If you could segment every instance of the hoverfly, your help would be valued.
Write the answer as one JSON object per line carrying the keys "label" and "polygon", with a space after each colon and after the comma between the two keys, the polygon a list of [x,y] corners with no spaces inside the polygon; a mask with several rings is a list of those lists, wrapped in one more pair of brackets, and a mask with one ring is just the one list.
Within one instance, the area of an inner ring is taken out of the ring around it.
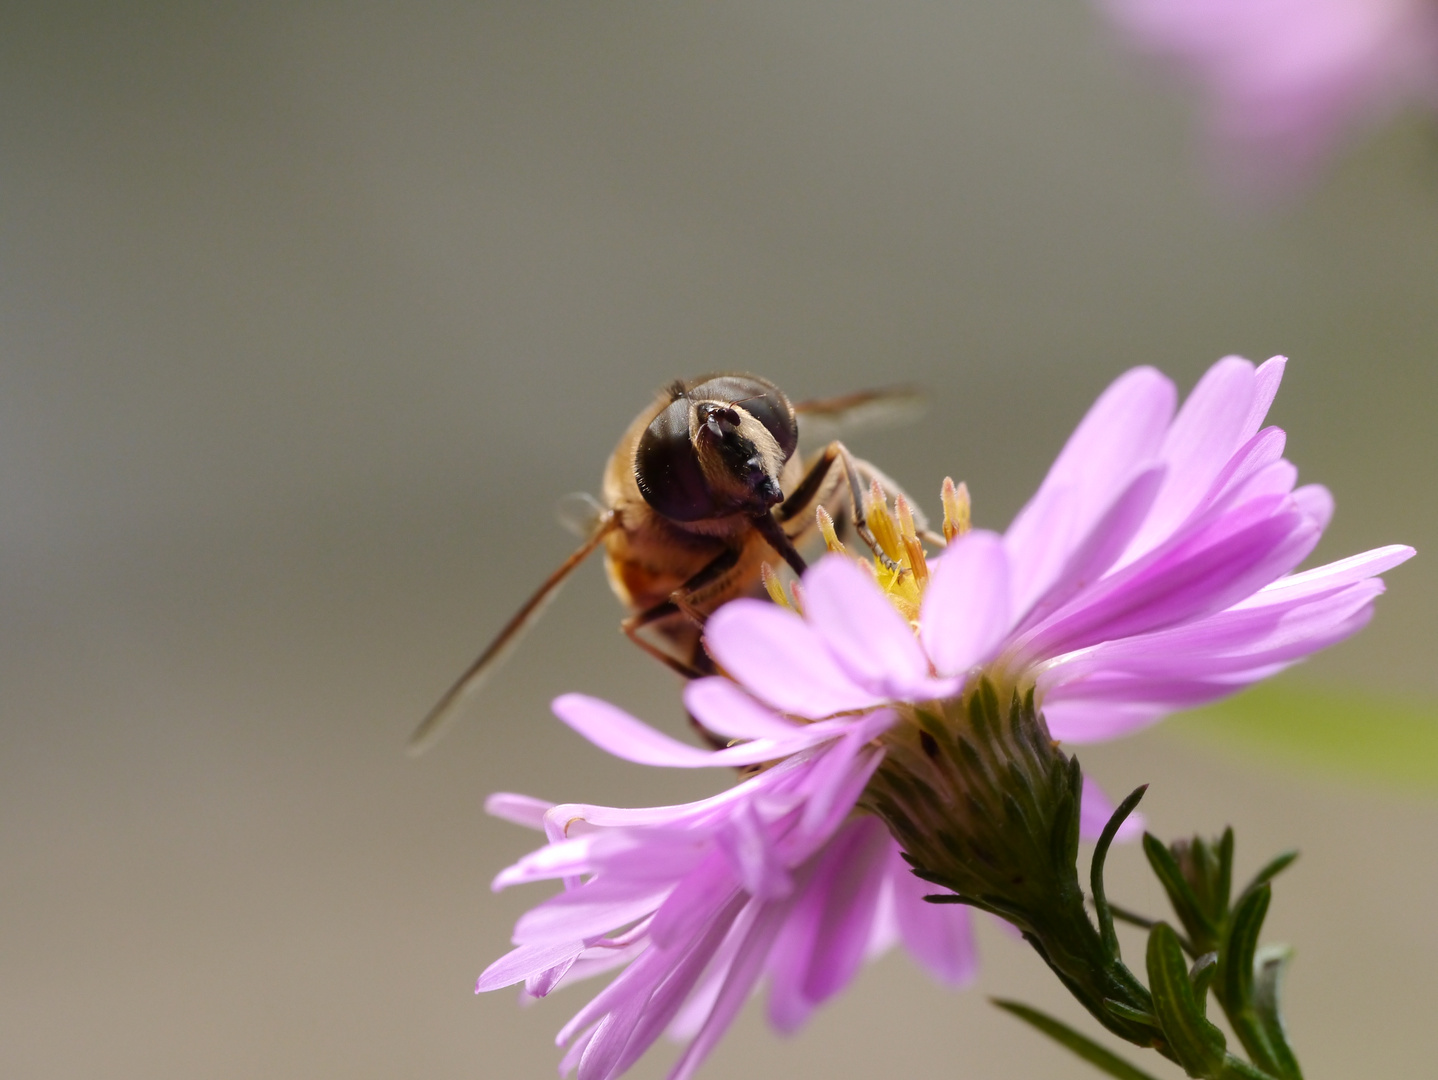
{"label": "hoverfly", "polygon": [[609,459],[603,476],[602,501],[582,543],[539,587],[424,719],[408,743],[411,754],[427,748],[535,619],[566,578],[602,544],[610,585],[629,613],[620,628],[637,645],[688,679],[715,671],[702,643],[703,620],[730,598],[763,595],[762,576],[782,562],[801,574],[807,566],[798,549],[816,532],[816,508],[823,507],[836,522],[857,534],[881,559],[885,558],[866,525],[863,492],[872,482],[897,492],[890,480],[835,439],[806,461],[797,452],[801,414],[823,421],[913,403],[917,396],[909,389],[876,390],[794,404],[769,380],[746,374],[713,374],[671,383],[630,423]]}

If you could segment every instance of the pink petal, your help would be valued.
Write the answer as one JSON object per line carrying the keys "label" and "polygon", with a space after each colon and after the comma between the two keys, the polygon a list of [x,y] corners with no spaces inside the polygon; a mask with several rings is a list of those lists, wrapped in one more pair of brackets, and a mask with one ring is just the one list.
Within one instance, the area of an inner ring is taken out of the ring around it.
{"label": "pink petal", "polygon": [[928,663],[908,624],[888,600],[869,574],[851,559],[838,554],[826,556],[803,576],[806,616],[834,656],[858,684],[884,697],[895,696],[894,687],[905,687],[928,678]]}
{"label": "pink petal", "polygon": [[1301,511],[1321,530],[1326,529],[1332,518],[1335,506],[1333,497],[1325,486],[1313,484],[1294,489],[1293,496]]}
{"label": "pink petal", "polygon": [[542,998],[552,992],[570,973],[579,957],[578,953],[547,969],[531,975],[525,979],[524,993],[533,998]]}
{"label": "pink petal", "polygon": [[513,937],[516,944],[541,944],[583,940],[606,934],[656,910],[673,887],[671,883],[659,888],[637,889],[621,881],[612,887],[597,878],[576,889],[564,892],[525,913],[516,923]]}
{"label": "pink petal", "polygon": [[497,891],[516,885],[557,878],[581,875],[592,872],[593,866],[590,856],[593,841],[588,837],[552,843],[524,857],[498,874],[492,883],[492,890]]}
{"label": "pink petal", "polygon": [[803,759],[791,759],[782,762],[756,776],[706,799],[681,805],[637,808],[619,808],[589,804],[559,804],[546,815],[546,830],[552,840],[573,834],[589,826],[617,828],[674,824],[692,829],[708,822],[725,820],[733,805],[793,780],[796,773],[806,775],[809,766]]}
{"label": "pink petal", "polygon": [[1083,701],[1056,701],[1051,704],[1046,703],[1043,711],[1051,734],[1058,741],[1079,745],[1104,741],[1139,730],[1173,711],[1172,705],[1149,703],[1122,703]]}
{"label": "pink petal", "polygon": [[661,733],[608,702],[586,695],[572,693],[559,696],[552,702],[552,710],[559,719],[599,747],[619,758],[641,764],[677,767],[700,767],[712,764],[713,753],[687,745]]}
{"label": "pink petal", "polygon": [[1264,665],[1298,659],[1336,642],[1335,633],[1347,628],[1355,613],[1370,606],[1384,584],[1375,578],[1315,596],[1301,595],[1284,603],[1232,608],[1171,630],[1103,643],[1072,658],[1062,659],[1042,672],[1038,683],[1047,700],[1085,692],[1076,683],[1088,675],[1121,674],[1154,677],[1214,678]]}
{"label": "pink petal", "polygon": [[783,922],[787,907],[783,904],[770,904],[763,907],[736,953],[712,1011],[704,1025],[684,1052],[669,1075],[669,1080],[689,1080],[734,1020],[763,971],[763,966],[770,947]]}
{"label": "pink petal", "polygon": [[771,1027],[784,1034],[793,1033],[809,1019],[816,1005],[803,994],[803,979],[813,948],[813,940],[818,925],[801,896],[777,937],[768,957],[769,986],[765,1012]]}
{"label": "pink petal", "polygon": [[799,616],[772,603],[740,598],[721,607],[707,622],[704,642],[720,665],[753,694],[784,713],[815,719],[845,711],[881,705],[884,698],[856,685],[831,654],[820,635]]}
{"label": "pink petal", "polygon": [[936,563],[925,595],[920,618],[920,634],[924,648],[938,673],[957,676],[990,657],[1010,626],[1009,598],[1011,587],[1008,559],[1001,539],[991,532],[975,531],[955,541]]}
{"label": "pink petal", "polygon": [[583,949],[582,943],[577,940],[556,944],[525,945],[514,949],[486,968],[477,981],[475,993],[487,992],[523,981],[533,975],[572,961]]}
{"label": "pink petal", "polygon": [[[1024,611],[1045,591],[1069,554],[1066,544],[1081,538],[1136,469],[1145,467],[1157,457],[1174,410],[1176,396],[1172,383],[1155,369],[1144,367],[1129,370],[1106,389],[1074,431],[1033,499],[1019,512],[1004,538],[1014,571],[1014,610]],[[1063,502],[1062,513],[1056,512],[1055,502]]]}
{"label": "pink petal", "polygon": [[883,825],[874,818],[860,818],[835,837],[826,850],[810,887],[817,925],[810,962],[802,986],[804,996],[815,1003],[823,1002],[849,984],[861,966],[872,931],[873,922],[884,877],[883,871],[892,841]]}
{"label": "pink petal", "polygon": [[800,730],[799,725],[780,716],[758,702],[729,680],[718,676],[691,681],[684,689],[684,700],[687,709],[705,728],[720,736],[739,739],[757,739],[786,740]]}
{"label": "pink petal", "polygon": [[485,809],[488,814],[526,827],[543,830],[545,813],[554,805],[546,801],[519,794],[501,792],[492,794],[485,800]]}
{"label": "pink petal", "polygon": [[914,876],[894,843],[890,860],[889,876],[892,884],[896,918],[906,950],[940,982],[955,987],[970,983],[977,973],[977,957],[973,939],[971,913],[967,907],[955,904],[932,904],[924,900],[924,895],[945,891]]}
{"label": "pink petal", "polygon": [[1193,517],[1197,517],[1235,505],[1245,487],[1254,475],[1281,459],[1286,443],[1286,434],[1280,429],[1271,427],[1262,430],[1253,436],[1233,454],[1215,479],[1209,490],[1196,506]]}
{"label": "pink petal", "polygon": [[737,884],[730,860],[722,852],[714,851],[684,877],[658,909],[649,930],[649,937],[661,948],[677,947],[702,932],[706,923],[738,894]]}
{"label": "pink petal", "polygon": [[793,1031],[806,1020],[816,1006],[849,983],[861,964],[872,936],[879,900],[886,886],[886,861],[893,843],[881,823],[870,816],[849,821],[831,840],[810,870],[768,958],[770,989],[767,1012],[772,1025],[784,1032]]}
{"label": "pink petal", "polygon": [[730,873],[736,875],[745,891],[760,899],[775,899],[788,895],[793,886],[788,866],[780,857],[769,825],[760,820],[753,803],[738,805],[726,828],[718,834],[718,845],[727,862]]}
{"label": "pink petal", "polygon": [[1209,368],[1182,406],[1164,440],[1161,457],[1168,466],[1168,475],[1143,529],[1132,543],[1129,559],[1163,541],[1188,517],[1230,458],[1246,439],[1244,432],[1254,401],[1254,375],[1252,363],[1237,357],[1226,357]]}
{"label": "pink petal", "polygon": [[693,989],[667,1026],[667,1036],[677,1042],[688,1043],[702,1029],[714,1007],[739,949],[746,938],[753,919],[764,905],[751,901],[731,928]]}
{"label": "pink petal", "polygon": [[1315,568],[1278,579],[1236,605],[1241,608],[1280,602],[1288,602],[1300,596],[1307,596],[1339,588],[1384,572],[1406,561],[1416,553],[1413,548],[1405,545],[1390,545],[1368,551]]}
{"label": "pink petal", "polygon": [[897,721],[897,715],[889,709],[862,718],[845,737],[826,749],[808,773],[804,789],[805,801],[799,832],[805,842],[821,843],[833,833],[857,800],[865,784],[882,759],[882,752],[867,747],[868,743]]}
{"label": "pink petal", "polygon": [[1261,428],[1281,383],[1286,366],[1286,357],[1279,355],[1270,358],[1258,367],[1253,376],[1253,396],[1249,413],[1242,430],[1241,438],[1249,438]]}
{"label": "pink petal", "polygon": [[610,1010],[580,1062],[580,1077],[584,1080],[608,1080],[625,1072],[649,1047],[687,999],[702,972],[717,956],[722,944],[743,907],[743,901],[737,898],[706,927],[701,935],[680,950],[649,950],[580,1013],[594,1009],[595,1003],[609,995],[604,1007]]}
{"label": "pink petal", "polygon": [[717,950],[747,902],[743,896],[735,896],[705,925],[700,936],[674,951],[651,947],[577,1012],[558,1034],[557,1042],[562,1045],[575,1034],[611,1012],[638,1004],[639,1009],[625,1018],[625,1031],[631,1034],[644,1017],[644,1006],[649,1005],[651,1034],[640,1046],[631,1045],[632,1059],[636,1059],[668,1022]]}
{"label": "pink petal", "polygon": [[1106,640],[1152,631],[1229,606],[1285,573],[1311,550],[1317,539],[1317,530],[1294,510],[1276,510],[1266,502],[1258,501],[1111,576],[1029,632],[1018,647],[1026,662],[1036,662]]}
{"label": "pink petal", "polygon": [[1049,589],[1022,618],[1019,628],[1020,633],[1046,618],[1091,584],[1099,580],[1128,546],[1135,532],[1143,525],[1165,475],[1164,466],[1156,466],[1138,473],[1082,540],[1072,545],[1071,553]]}
{"label": "pink petal", "polygon": [[787,729],[785,740],[762,739],[716,751],[705,750],[687,745],[659,732],[605,701],[580,694],[565,694],[551,703],[554,713],[569,726],[616,757],[641,764],[681,768],[726,767],[761,763],[779,758],[840,733],[828,728],[794,725]]}

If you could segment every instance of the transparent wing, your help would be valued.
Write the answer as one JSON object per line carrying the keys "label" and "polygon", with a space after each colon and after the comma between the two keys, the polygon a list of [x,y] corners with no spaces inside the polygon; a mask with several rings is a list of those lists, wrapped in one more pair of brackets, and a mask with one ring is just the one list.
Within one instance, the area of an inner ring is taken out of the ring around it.
{"label": "transparent wing", "polygon": [[542,612],[566,579],[602,542],[616,526],[617,516],[605,510],[586,539],[544,582],[510,619],[490,644],[450,688],[419,725],[409,740],[407,751],[412,755],[418,755],[434,744],[457,715],[462,702],[475,693]]}
{"label": "transparent wing", "polygon": [[606,508],[598,499],[586,492],[576,492],[565,495],[558,500],[554,509],[556,518],[566,530],[581,538],[589,538],[599,525],[607,512]]}
{"label": "transparent wing", "polygon": [[799,414],[800,436],[805,443],[823,442],[866,428],[895,426],[912,421],[922,414],[926,406],[925,398],[916,386],[893,386],[869,389],[839,396],[802,401],[795,404],[794,409]]}

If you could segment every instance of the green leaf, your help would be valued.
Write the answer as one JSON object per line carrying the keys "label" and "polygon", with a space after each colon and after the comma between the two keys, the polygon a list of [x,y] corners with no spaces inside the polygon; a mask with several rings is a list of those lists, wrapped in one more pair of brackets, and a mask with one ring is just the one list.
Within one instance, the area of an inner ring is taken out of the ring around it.
{"label": "green leaf", "polygon": [[1288,946],[1273,945],[1260,949],[1255,959],[1255,987],[1253,1008],[1268,1038],[1277,1071],[1286,1080],[1302,1080],[1302,1074],[1294,1054],[1287,1040],[1287,1033],[1282,1019],[1279,1000],[1282,977],[1293,952]]}
{"label": "green leaf", "polygon": [[1232,826],[1226,828],[1220,840],[1217,851],[1219,866],[1218,879],[1215,885],[1215,892],[1220,909],[1219,913],[1220,921],[1227,919],[1230,909],[1232,882],[1232,872],[1235,840]]}
{"label": "green leaf", "polygon": [[1338,778],[1405,789],[1411,792],[1438,792],[1438,700],[1410,699],[1354,689],[1323,689],[1290,678],[1264,683],[1234,698],[1173,718],[1164,729],[1185,738],[1234,749],[1275,764],[1319,772]]}
{"label": "green leaf", "polygon": [[1209,951],[1217,929],[1210,921],[1194,891],[1185,877],[1171,849],[1150,833],[1145,833],[1142,843],[1145,854],[1176,912],[1188,933],[1193,946],[1203,951]]}
{"label": "green leaf", "polygon": [[1195,1000],[1201,1013],[1206,1014],[1207,992],[1218,966],[1218,952],[1209,952],[1198,958],[1190,968],[1189,976],[1193,989]]}
{"label": "green leaf", "polygon": [[1196,1000],[1187,965],[1176,933],[1167,923],[1158,923],[1150,933],[1147,952],[1147,967],[1154,1008],[1169,1047],[1178,1061],[1193,1077],[1216,1077],[1225,1066],[1226,1040],[1221,1030],[1206,1019]]}
{"label": "green leaf", "polygon": [[1249,893],[1236,909],[1230,926],[1225,957],[1225,981],[1222,991],[1223,997],[1229,1008],[1241,1008],[1251,998],[1255,957],[1260,933],[1271,899],[1271,886],[1265,884]]}
{"label": "green leaf", "polygon": [[1268,883],[1297,859],[1300,853],[1296,850],[1291,850],[1281,854],[1273,859],[1260,870],[1245,888],[1240,897],[1240,902],[1257,889]]}
{"label": "green leaf", "polygon": [[1103,1004],[1106,1010],[1111,1014],[1133,1023],[1143,1025],[1159,1031],[1158,1023],[1155,1017],[1149,1012],[1131,1006],[1112,998],[1105,998]]}
{"label": "green leaf", "polygon": [[1105,1048],[1056,1019],[1018,1002],[1000,999],[990,999],[992,1003],[1033,1026],[1105,1073],[1120,1080],[1156,1080],[1151,1075],[1133,1066]]}
{"label": "green leaf", "polygon": [[1220,984],[1215,988],[1233,1028],[1252,1060],[1261,1067],[1272,1072],[1279,1072],[1279,1059],[1263,1022],[1253,1007],[1254,959],[1263,922],[1271,901],[1271,886],[1266,883],[1246,894],[1234,911],[1228,932]]}

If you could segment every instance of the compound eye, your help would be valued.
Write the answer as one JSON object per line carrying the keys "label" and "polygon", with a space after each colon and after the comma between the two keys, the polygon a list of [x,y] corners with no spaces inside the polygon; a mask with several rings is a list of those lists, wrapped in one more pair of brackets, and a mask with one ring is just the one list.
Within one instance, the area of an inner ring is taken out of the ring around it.
{"label": "compound eye", "polygon": [[690,401],[682,397],[672,402],[652,421],[640,439],[635,453],[634,470],[637,484],[647,503],[662,515],[676,521],[694,521],[716,516],[716,508],[713,495],[704,477],[689,433]]}

